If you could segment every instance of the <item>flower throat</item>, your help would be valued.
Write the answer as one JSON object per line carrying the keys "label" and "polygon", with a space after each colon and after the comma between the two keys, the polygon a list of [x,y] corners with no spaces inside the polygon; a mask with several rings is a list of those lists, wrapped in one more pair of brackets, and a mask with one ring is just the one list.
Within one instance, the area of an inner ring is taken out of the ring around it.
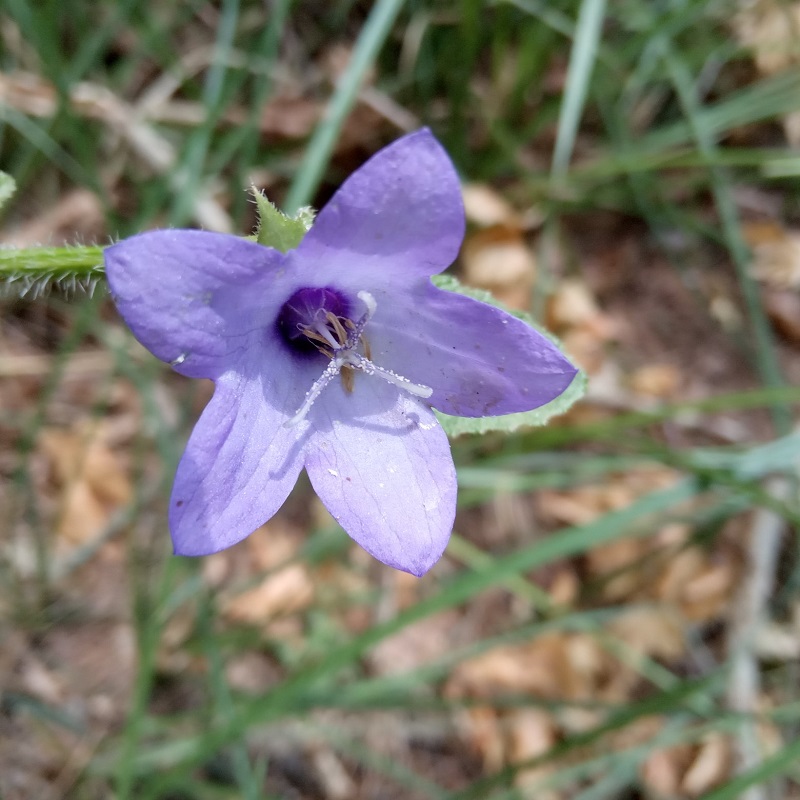
{"label": "flower throat", "polygon": [[341,376],[342,384],[346,391],[352,392],[354,388],[355,370],[378,377],[418,397],[427,398],[433,394],[431,388],[411,381],[395,372],[378,366],[371,361],[371,352],[363,331],[377,310],[377,304],[370,292],[360,291],[357,296],[366,310],[356,322],[352,318],[351,303],[342,293],[331,287],[318,288],[302,288],[295,292],[283,306],[276,323],[288,345],[298,352],[309,355],[317,351],[331,360],[306,394],[304,401],[295,415],[284,424],[288,427],[295,426],[305,418],[316,400],[325,388],[337,375]]}

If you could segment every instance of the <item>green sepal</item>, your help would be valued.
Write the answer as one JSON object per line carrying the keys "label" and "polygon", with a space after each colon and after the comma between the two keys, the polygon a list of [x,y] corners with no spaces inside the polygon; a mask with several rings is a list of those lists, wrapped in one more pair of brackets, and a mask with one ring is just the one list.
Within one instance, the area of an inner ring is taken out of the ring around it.
{"label": "green sepal", "polygon": [[11,176],[4,172],[0,171],[0,209],[5,205],[6,201],[12,197],[16,190],[16,185],[15,181]]}
{"label": "green sepal", "polygon": [[[540,426],[546,424],[553,417],[564,413],[585,394],[587,383],[586,374],[580,370],[567,389],[550,403],[530,411],[490,417],[469,418],[453,416],[436,411],[438,419],[448,436],[453,437],[466,434],[497,432],[512,432],[523,426]],[[488,292],[463,285],[451,275],[436,275],[431,279],[437,288],[462,294],[498,308],[522,320],[563,350],[560,342],[557,338],[537,324],[529,314],[507,308]]]}
{"label": "green sepal", "polygon": [[297,247],[314,222],[315,211],[310,207],[300,208],[292,218],[282,212],[256,187],[251,188],[257,207],[258,222],[255,235],[252,237],[257,243],[271,247],[284,253]]}

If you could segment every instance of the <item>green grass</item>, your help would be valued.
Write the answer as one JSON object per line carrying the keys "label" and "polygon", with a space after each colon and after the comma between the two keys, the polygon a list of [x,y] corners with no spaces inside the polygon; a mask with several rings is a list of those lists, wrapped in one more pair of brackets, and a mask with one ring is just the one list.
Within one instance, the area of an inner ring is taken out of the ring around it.
{"label": "green grass", "polygon": [[[511,0],[380,0],[376,3],[274,2],[223,0],[219,4],[9,0],[2,14],[26,46],[0,50],[3,71],[31,71],[54,87],[52,113],[35,117],[13,107],[0,107],[0,167],[14,176],[19,190],[2,218],[7,225],[48,211],[71,187],[86,187],[98,196],[112,239],[157,225],[198,225],[198,196],[217,200],[236,232],[247,233],[253,219],[246,185],[253,170],[266,170],[286,211],[321,199],[344,177],[333,155],[343,133],[362,133],[361,156],[400,133],[385,121],[364,132],[349,129],[365,79],[433,130],[447,146],[465,180],[486,181],[524,207],[535,204],[544,216],[540,245],[568,242],[573,222],[609,211],[636,222],[650,246],[689,283],[705,268],[686,253],[718,262],[742,299],[743,327],[735,346],[752,378],[749,388],[532,430],[453,441],[464,518],[500,497],[595,485],[647,469],[671,468],[680,480],[591,521],[525,537],[495,552],[454,536],[446,566],[408,607],[353,634],[338,612],[373,608],[382,591],[373,579],[361,591],[327,586],[336,599],[304,611],[302,640],[282,641],[259,629],[234,629],[224,621],[220,599],[202,578],[200,562],[171,559],[164,515],[170,481],[198,407],[196,386],[172,378],[124,335],[102,293],[4,301],[3,314],[52,356],[52,366],[29,409],[0,409],[0,422],[11,442],[2,539],[32,539],[35,568],[23,578],[4,555],[0,575],[9,621],[31,635],[65,623],[58,580],[94,554],[91,548],[74,563],[59,561],[48,515],[37,502],[36,443],[42,428],[66,424],[59,402],[70,357],[83,346],[101,349],[114,359],[81,413],[100,420],[114,403],[114,388],[124,381],[140,402],[142,425],[129,448],[136,494],[106,535],[124,543],[138,666],[122,726],[102,742],[71,785],[71,798],[264,798],[273,766],[259,743],[290,725],[305,742],[324,742],[349,766],[380,777],[388,798],[529,798],[514,780],[529,767],[551,767],[543,781],[571,798],[621,798],[641,789],[641,761],[661,746],[696,742],[713,730],[732,736],[756,720],[728,708],[730,662],[721,649],[689,666],[628,657],[641,678],[640,694],[624,703],[511,694],[487,698],[447,697],[441,688],[458,664],[496,647],[581,631],[620,653],[606,626],[630,607],[605,601],[600,586],[583,587],[576,607],[555,606],[540,580],[549,568],[626,537],[649,538],[668,522],[686,525],[696,546],[714,548],[727,524],[744,531],[753,509],[769,508],[786,523],[778,585],[765,610],[778,616],[792,605],[800,578],[795,538],[800,515],[796,495],[773,497],[770,477],[796,474],[798,390],[787,385],[780,350],[751,273],[736,190],[742,184],[778,197],[789,221],[798,215],[797,154],[780,141],[780,120],[797,107],[800,67],[772,77],[760,77],[727,26],[733,2],[627,0],[623,2]],[[459,788],[387,755],[358,733],[339,734],[328,713],[357,724],[384,714],[450,723],[479,702],[499,709],[545,708],[557,716],[583,705],[602,712],[601,721],[564,739],[537,757],[485,773]],[[465,608],[490,592],[502,592],[527,612],[501,620],[496,631],[406,674],[371,675],[365,661],[378,644],[439,612]],[[153,79],[174,76],[177,96],[203,109],[199,125],[152,123],[153,131],[175,156],[167,168],[142,163],[111,126],[67,102],[79,81],[105,88],[131,107]],[[795,692],[764,670],[764,691],[784,700],[765,715],[786,743],[741,774],[703,795],[708,800],[743,797],[747,787],[777,785],[782,797],[799,797],[796,735],[800,714]],[[182,677],[200,700],[172,714],[155,713],[152,703],[162,676],[157,657],[167,629],[183,616],[191,621],[181,650],[204,667]],[[286,74],[325,110],[308,139],[272,141],[260,131],[260,109],[285,88]],[[255,698],[230,690],[225,665],[253,648],[275,660],[283,676],[269,691]],[[734,446],[711,446],[698,434],[677,448],[669,433],[690,414],[695,430],[722,414],[748,426],[759,412],[759,432]],[[341,530],[313,524],[295,561],[314,567],[347,559],[348,542]],[[79,731],[84,723],[67,709],[10,693],[5,704],[43,725]],[[582,274],[581,263],[551,261],[542,246],[536,308],[566,273]],[[620,747],[615,735],[655,713],[666,721],[657,737]],[[347,43],[353,58],[334,86],[320,66],[331,42]],[[55,249],[30,255],[56,285],[69,265]],[[74,265],[91,269],[99,252],[89,247],[74,253]],[[0,249],[0,269],[25,270],[19,255]],[[708,313],[707,288],[694,286],[698,314]],[[55,329],[37,321],[36,308],[58,320]],[[228,114],[243,107],[244,118],[231,125]],[[649,559],[673,557],[655,548]]]}

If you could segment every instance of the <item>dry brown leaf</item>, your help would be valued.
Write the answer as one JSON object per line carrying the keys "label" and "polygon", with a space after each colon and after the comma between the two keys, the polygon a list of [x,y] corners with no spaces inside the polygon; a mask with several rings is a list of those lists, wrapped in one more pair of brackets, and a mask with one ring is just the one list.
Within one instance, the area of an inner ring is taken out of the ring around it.
{"label": "dry brown leaf", "polygon": [[[515,763],[535,758],[543,755],[555,746],[558,740],[558,732],[551,715],[540,709],[531,708],[516,710],[508,716],[508,762]],[[535,789],[537,800],[558,800],[564,795],[554,790],[535,787],[538,783],[553,773],[556,767],[551,764],[520,771],[515,778],[515,785],[521,789],[531,791]]]}
{"label": "dry brown leaf", "polygon": [[800,344],[800,293],[795,291],[767,289],[764,293],[764,301],[767,312],[777,331],[789,341],[796,345]]}
{"label": "dry brown leaf", "polygon": [[242,593],[224,603],[222,607],[222,614],[229,620],[242,623],[253,624],[268,622],[279,616],[295,613],[310,606],[314,597],[314,586],[306,567],[301,564],[293,564],[267,576],[258,586]]}
{"label": "dry brown leaf", "polygon": [[684,776],[680,786],[685,796],[698,797],[724,781],[728,775],[731,756],[730,741],[717,732],[708,735],[698,748],[696,755]]}
{"label": "dry brown leaf", "polygon": [[667,560],[654,588],[654,596],[675,606],[681,606],[684,600],[687,586],[693,581],[701,576],[707,570],[707,561],[703,552],[698,547],[688,547],[675,553]]}
{"label": "dry brown leaf", "polygon": [[786,228],[774,221],[764,221],[743,225],[743,232],[752,251],[753,259],[752,269],[756,278],[767,285],[779,289],[800,289],[800,231]]}
{"label": "dry brown leaf", "polygon": [[302,540],[280,515],[263,526],[238,546],[219,554],[213,559],[209,559],[204,571],[205,578],[211,585],[220,586],[233,579],[246,580],[266,571],[273,570],[250,588],[233,595],[226,595],[221,598],[220,605],[223,617],[234,622],[256,625],[269,623],[271,631],[279,618],[305,610],[314,600],[315,588],[309,570],[304,563],[286,563],[295,555]]}
{"label": "dry brown leaf", "polygon": [[569,278],[561,281],[547,303],[547,326],[562,338],[565,349],[578,364],[590,374],[596,374],[606,362],[606,345],[615,339],[617,334],[617,327],[612,318],[602,312],[586,282],[577,278]]}
{"label": "dry brown leaf", "polygon": [[131,500],[132,489],[128,475],[119,457],[107,446],[102,425],[77,425],[74,430],[43,429],[38,437],[39,446],[50,463],[54,483],[60,491],[60,510],[56,531],[61,540],[70,545],[78,545],[90,541],[100,534],[115,511]]}
{"label": "dry brown leaf", "polygon": [[613,332],[613,323],[601,311],[593,295],[585,282],[577,278],[570,278],[561,281],[548,302],[547,323],[557,332],[562,332],[568,329],[582,326],[587,328],[595,335],[601,338],[608,338]]}
{"label": "dry brown leaf", "polygon": [[[550,714],[538,709],[516,709],[503,712],[490,707],[476,706],[468,709],[459,716],[462,736],[480,756],[485,773],[496,772],[506,765],[542,755],[558,742],[558,727]],[[532,768],[517,775],[516,783],[521,788],[527,788],[547,776],[553,767],[549,765],[545,767]],[[536,797],[557,800],[561,795],[537,791]]]}
{"label": "dry brown leaf", "polygon": [[[740,9],[733,19],[734,32],[742,45],[752,49],[755,63],[761,73],[771,75],[784,71],[800,63],[800,50],[797,33],[800,29],[800,2],[796,0],[740,0]],[[783,125],[787,140],[792,147],[800,147],[800,112],[793,110],[784,116]]]}
{"label": "dry brown leaf", "polygon": [[619,601],[639,596],[652,578],[648,570],[639,569],[640,563],[650,550],[651,544],[644,539],[623,538],[594,548],[587,553],[586,560],[588,570],[590,574],[602,579],[601,588],[601,596],[608,601]]}
{"label": "dry brown leaf", "polygon": [[542,636],[525,644],[498,648],[461,664],[453,672],[445,690],[448,696],[461,697],[490,697],[499,693],[527,693],[554,699],[588,699],[602,697],[615,700],[619,693],[608,676],[619,674],[625,671],[598,643],[592,635],[555,633]]}
{"label": "dry brown leaf", "polygon": [[[730,601],[738,572],[735,554],[724,548],[711,551],[687,544],[689,531],[684,525],[665,525],[655,536],[644,538],[621,538],[593,548],[584,555],[583,565],[603,599],[614,602],[636,600],[655,600],[667,604],[657,614],[680,613],[682,620],[705,621],[721,615]],[[655,469],[617,476],[600,485],[585,486],[563,491],[545,490],[539,492],[537,499],[540,516],[547,521],[571,525],[587,524],[606,512],[626,507],[644,493],[669,485],[675,478],[670,470]],[[660,626],[665,640],[674,644],[662,657],[672,657],[680,650],[677,642],[666,631],[671,627],[664,618]]]}
{"label": "dry brown leaf", "polygon": [[551,600],[556,606],[567,607],[574,605],[578,598],[580,590],[580,579],[575,569],[570,564],[563,564],[557,566],[551,578],[547,590]]}
{"label": "dry brown leaf", "polygon": [[476,706],[468,709],[459,717],[462,736],[481,757],[484,771],[488,773],[495,772],[502,768],[506,760],[506,745],[501,726],[500,713],[493,708]]}
{"label": "dry brown leaf", "polygon": [[530,307],[530,297],[536,270],[536,259],[518,229],[499,225],[472,234],[466,239],[462,253],[464,279],[467,284],[491,291],[500,301],[513,308],[524,309]]}
{"label": "dry brown leaf", "polygon": [[734,30],[741,44],[752,49],[755,62],[761,72],[768,75],[780,72],[794,64],[800,63],[800,48],[798,44],[796,32],[800,29],[800,2],[785,2],[781,0],[740,0],[740,9],[734,18]]}
{"label": "dry brown leaf", "polygon": [[731,561],[722,561],[718,563],[710,563],[708,556],[703,554],[704,564],[701,572],[687,582],[680,596],[680,607],[686,618],[696,622],[708,620],[720,615],[728,605],[734,593],[738,573]]}
{"label": "dry brown leaf", "polygon": [[641,769],[642,781],[657,797],[677,797],[681,786],[681,780],[687,767],[691,760],[692,748],[689,744],[683,744],[657,750],[648,755]]}
{"label": "dry brown leaf", "polygon": [[605,366],[607,357],[606,342],[584,328],[576,328],[561,335],[564,351],[575,364],[593,378]]}
{"label": "dry brown leaf", "polygon": [[565,682],[568,678],[566,640],[565,634],[549,634],[522,645],[497,648],[459,665],[454,671],[445,689],[447,695],[454,697],[489,697],[501,692],[528,692],[547,697],[565,697]]}
{"label": "dry brown leaf", "polygon": [[462,186],[462,194],[467,220],[482,227],[500,226],[521,229],[522,225],[518,214],[506,199],[485,183],[472,183]]}
{"label": "dry brown leaf", "polygon": [[685,650],[682,621],[672,609],[654,606],[627,609],[610,623],[609,631],[639,655],[668,660],[675,660],[681,657]]}
{"label": "dry brown leaf", "polygon": [[610,511],[625,508],[638,497],[648,492],[667,487],[676,481],[676,472],[662,468],[653,468],[615,475],[605,482],[562,491],[544,490],[538,493],[537,498],[540,513],[550,521],[573,525],[585,524]]}
{"label": "dry brown leaf", "polygon": [[370,656],[370,662],[377,675],[402,674],[443,657],[451,650],[453,645],[451,632],[459,620],[459,614],[452,610],[429,616],[413,624],[406,626],[395,635],[385,638],[374,648]]}
{"label": "dry brown leaf", "polygon": [[669,364],[651,364],[640,368],[631,374],[628,381],[630,388],[637,394],[663,399],[672,398],[676,396],[681,387],[682,381],[681,373],[676,366]]}
{"label": "dry brown leaf", "polygon": [[537,497],[537,504],[540,512],[547,520],[569,525],[582,525],[592,522],[601,513],[594,501],[593,493],[578,490],[567,492],[552,490],[542,490]]}
{"label": "dry brown leaf", "polygon": [[67,693],[63,678],[44,664],[40,658],[33,654],[28,654],[25,658],[17,671],[20,677],[21,685],[27,693],[51,706],[60,706],[64,701]]}
{"label": "dry brown leaf", "polygon": [[564,678],[566,696],[571,699],[592,700],[597,698],[608,700],[620,699],[616,679],[622,676],[626,670],[613,659],[599,643],[596,637],[589,634],[574,634],[567,637],[565,643],[567,658],[567,669]]}

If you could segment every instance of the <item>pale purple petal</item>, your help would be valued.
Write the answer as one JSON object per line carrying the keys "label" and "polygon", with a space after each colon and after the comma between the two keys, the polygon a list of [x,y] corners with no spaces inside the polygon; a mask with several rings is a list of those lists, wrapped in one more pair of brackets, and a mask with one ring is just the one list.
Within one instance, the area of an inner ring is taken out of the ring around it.
{"label": "pale purple petal", "polygon": [[205,555],[233,545],[251,533],[270,518],[282,505],[295,483],[302,466],[302,435],[299,429],[282,427],[287,415],[281,406],[296,404],[303,392],[289,391],[290,399],[286,400],[287,390],[282,386],[267,385],[259,376],[230,374],[217,381],[215,393],[196,425],[178,468],[170,504],[170,528],[176,553],[182,555]]}
{"label": "pale purple petal", "polygon": [[113,298],[121,314],[139,341],[159,358],[173,365],[176,370],[191,377],[217,377],[239,360],[253,344],[251,333],[274,320],[285,294],[284,256],[277,251],[234,236],[194,230],[163,230],[149,232],[129,238],[105,250],[106,273]]}
{"label": "pale purple petal", "polygon": [[373,361],[434,390],[427,402],[444,413],[467,417],[492,416],[531,410],[550,402],[567,388],[578,372],[551,341],[520,320],[497,308],[460,294],[439,290],[427,283],[421,283],[401,297],[378,303],[378,309],[367,331]]}
{"label": "pale purple petal", "polygon": [[344,183],[297,249],[285,254],[236,237],[195,231],[161,231],[135,236],[105,251],[108,281],[117,306],[139,341],[185,376],[213,378],[217,390],[196,427],[179,466],[170,505],[170,526],[177,554],[205,555],[235,544],[269,519],[285,500],[304,464],[322,501],[346,531],[370,553],[387,564],[420,576],[436,562],[447,544],[455,514],[456,480],[449,444],[430,407],[461,416],[497,415],[533,409],[552,400],[569,385],[577,371],[547,339],[510,315],[473,299],[435,289],[428,278],[453,262],[465,231],[459,179],[445,152],[426,129],[403,138],[381,151]]}
{"label": "pale purple petal", "polygon": [[312,228],[301,243],[296,254],[297,259],[324,265],[326,276],[346,275],[359,278],[362,289],[369,289],[377,282],[402,280],[406,276],[428,276],[440,272],[452,263],[458,252],[464,233],[464,214],[459,179],[449,158],[441,146],[426,128],[402,138],[380,151],[349,177],[319,214]]}
{"label": "pale purple petal", "polygon": [[310,438],[305,464],[314,489],[333,516],[351,537],[375,557],[384,563],[418,576],[424,574],[441,556],[451,533],[456,503],[456,476],[447,438],[431,410],[418,400],[373,376],[355,374],[355,390],[350,395],[339,385],[329,387],[314,416],[315,431]]}

